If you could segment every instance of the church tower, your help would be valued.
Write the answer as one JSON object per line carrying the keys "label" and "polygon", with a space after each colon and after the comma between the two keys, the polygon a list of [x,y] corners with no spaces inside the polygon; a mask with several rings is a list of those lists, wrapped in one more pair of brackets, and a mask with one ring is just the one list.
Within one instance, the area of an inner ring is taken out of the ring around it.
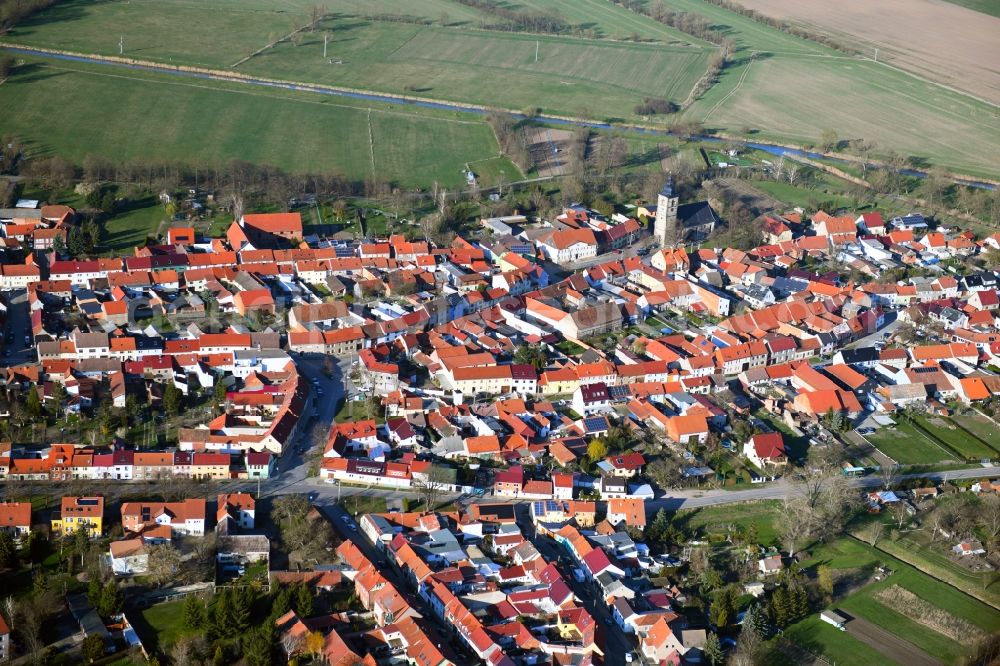
{"label": "church tower", "polygon": [[672,247],[681,241],[677,228],[677,216],[679,199],[674,192],[674,182],[673,177],[669,176],[662,190],[658,196],[654,228],[654,234],[659,243],[660,247]]}

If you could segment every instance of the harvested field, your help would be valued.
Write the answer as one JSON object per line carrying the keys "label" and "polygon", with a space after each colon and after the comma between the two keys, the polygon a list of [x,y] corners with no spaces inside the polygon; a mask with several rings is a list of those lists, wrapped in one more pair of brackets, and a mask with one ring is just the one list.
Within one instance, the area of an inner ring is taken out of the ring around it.
{"label": "harvested field", "polygon": [[986,638],[986,633],[968,621],[957,617],[921,598],[910,591],[896,584],[882,589],[873,595],[879,602],[927,628],[942,634],[956,641],[974,643]]}
{"label": "harvested field", "polygon": [[1000,38],[1000,18],[941,0],[883,0],[875,3],[862,0],[842,0],[836,3],[804,2],[797,0],[739,0],[741,4],[775,18],[783,19],[833,36],[860,49],[879,49],[879,59],[933,80],[968,92],[994,103],[1000,104]]}

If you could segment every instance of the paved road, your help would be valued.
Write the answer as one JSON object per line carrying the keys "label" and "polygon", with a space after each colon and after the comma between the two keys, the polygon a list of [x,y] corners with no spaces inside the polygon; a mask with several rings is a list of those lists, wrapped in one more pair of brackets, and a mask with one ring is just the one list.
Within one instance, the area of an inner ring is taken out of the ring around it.
{"label": "paved road", "polygon": [[891,337],[899,326],[901,322],[896,311],[889,311],[885,313],[885,322],[881,328],[873,332],[846,345],[847,348],[857,348],[873,346],[875,342],[883,339],[887,333]]}
{"label": "paved road", "polygon": [[3,333],[3,355],[0,359],[0,366],[8,367],[37,361],[37,356],[34,346],[30,344],[25,344],[25,336],[31,336],[30,314],[26,290],[19,289],[8,291],[9,296],[7,318]]}
{"label": "paved road", "polygon": [[[609,607],[600,596],[599,588],[593,583],[577,581],[567,567],[560,567],[564,578],[581,604],[592,616],[597,623],[598,644],[604,652],[604,663],[608,666],[625,666],[625,653],[635,650],[634,639],[624,633],[614,620]],[[519,507],[517,513],[518,523],[522,531],[548,562],[557,562],[560,558],[569,559],[568,553],[557,542],[546,536],[538,535],[530,518],[530,514],[526,507]]]}
{"label": "paved road", "polygon": [[860,640],[896,663],[907,666],[942,666],[942,662],[934,658],[911,643],[895,635],[862,618],[854,617],[845,624],[847,633]]}

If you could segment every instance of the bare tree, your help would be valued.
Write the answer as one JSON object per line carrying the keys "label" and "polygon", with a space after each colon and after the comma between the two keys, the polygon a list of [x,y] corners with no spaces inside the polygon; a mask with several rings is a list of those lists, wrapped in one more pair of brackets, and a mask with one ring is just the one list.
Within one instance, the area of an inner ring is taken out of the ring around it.
{"label": "bare tree", "polygon": [[450,485],[451,480],[447,470],[437,465],[432,464],[428,469],[425,477],[414,477],[412,481],[412,487],[418,491],[424,503],[424,510],[429,511],[433,511],[436,506],[440,497]]}
{"label": "bare tree", "polygon": [[901,530],[907,522],[909,515],[906,505],[901,502],[897,502],[889,505],[889,511],[895,521],[897,530]]}
{"label": "bare tree", "polygon": [[898,482],[899,470],[899,466],[894,463],[886,465],[880,465],[878,472],[880,481],[881,480],[883,489],[889,490]]}
{"label": "bare tree", "polygon": [[781,540],[790,558],[794,557],[800,543],[811,534],[812,530],[810,525],[811,517],[811,512],[808,506],[800,499],[786,499],[784,504],[779,523],[779,532]]}
{"label": "bare tree", "polygon": [[177,548],[170,544],[165,543],[150,546],[148,550],[148,575],[156,586],[161,587],[169,581],[175,578],[181,564],[181,555]]}
{"label": "bare tree", "polygon": [[790,185],[794,185],[797,179],[801,172],[801,168],[800,165],[794,162],[789,162],[786,172],[786,179]]}
{"label": "bare tree", "polygon": [[983,528],[989,540],[995,539],[1000,536],[1000,495],[992,494],[983,497],[977,514],[977,520]]}
{"label": "bare tree", "polygon": [[882,536],[884,531],[884,525],[880,520],[876,520],[868,525],[863,534],[864,539],[870,546],[875,547]]}

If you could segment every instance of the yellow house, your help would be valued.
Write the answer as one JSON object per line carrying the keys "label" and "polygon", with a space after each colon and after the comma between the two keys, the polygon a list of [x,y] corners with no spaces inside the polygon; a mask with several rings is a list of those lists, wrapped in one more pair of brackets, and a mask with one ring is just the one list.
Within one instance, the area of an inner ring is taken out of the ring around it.
{"label": "yellow house", "polygon": [[200,478],[218,480],[222,480],[230,478],[230,472],[231,458],[229,454],[219,453],[196,453],[192,456],[191,475],[194,478]]}
{"label": "yellow house", "polygon": [[103,529],[104,498],[99,496],[91,497],[62,497],[60,512],[52,517],[51,528],[53,534],[69,534],[81,529],[87,530],[88,537],[93,538],[101,536]]}
{"label": "yellow house", "polygon": [[580,381],[578,376],[574,369],[570,367],[561,368],[544,371],[541,375],[539,386],[543,395],[573,394],[580,385]]}

